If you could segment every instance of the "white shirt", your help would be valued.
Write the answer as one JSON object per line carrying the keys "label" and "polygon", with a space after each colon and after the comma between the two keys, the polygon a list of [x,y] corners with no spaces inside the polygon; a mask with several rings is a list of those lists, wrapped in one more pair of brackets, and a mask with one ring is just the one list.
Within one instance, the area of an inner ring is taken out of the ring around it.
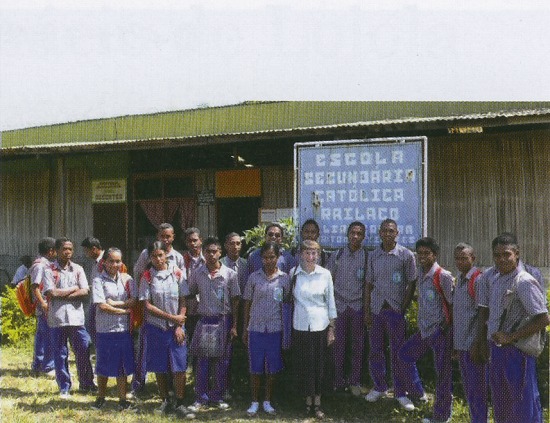
{"label": "white shirt", "polygon": [[[331,319],[335,319],[337,316],[332,277],[330,271],[316,264],[314,271],[308,274],[299,265],[296,272],[296,283],[293,290],[294,302],[293,326],[295,330],[305,331],[321,331],[327,328]],[[292,269],[290,273],[292,279],[294,272]]]}

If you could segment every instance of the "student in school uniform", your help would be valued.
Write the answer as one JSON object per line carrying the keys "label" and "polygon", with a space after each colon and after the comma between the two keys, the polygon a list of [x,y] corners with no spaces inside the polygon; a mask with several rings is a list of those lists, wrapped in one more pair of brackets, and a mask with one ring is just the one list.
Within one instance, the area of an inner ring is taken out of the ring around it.
{"label": "student in school uniform", "polygon": [[53,352],[51,340],[51,330],[47,322],[47,313],[48,309],[47,298],[43,292],[46,272],[51,272],[52,261],[56,259],[55,238],[48,237],[41,239],[38,245],[38,249],[40,257],[35,260],[30,267],[29,271],[31,279],[31,288],[37,304],[35,313],[37,321],[32,368],[33,374],[46,373],[50,374],[55,371]]}
{"label": "student in school uniform", "polygon": [[120,249],[112,247],[105,251],[102,258],[104,270],[92,281],[92,291],[93,303],[96,307],[95,323],[96,327],[96,368],[98,391],[97,397],[91,408],[98,410],[104,407],[108,377],[116,377],[119,400],[118,411],[132,410],[134,406],[126,399],[127,376],[132,374],[135,368],[132,339],[130,329],[130,310],[137,300],[137,287],[132,278],[126,273],[121,272],[122,266],[122,254]]}
{"label": "student in school uniform", "polygon": [[289,297],[290,285],[289,276],[277,268],[277,263],[280,253],[279,244],[268,242],[261,247],[260,252],[264,267],[250,275],[243,297],[244,303],[244,328],[242,337],[249,350],[250,375],[252,394],[252,402],[247,411],[248,416],[255,416],[259,409],[259,395],[261,379],[261,375],[266,374],[265,387],[265,395],[262,407],[267,414],[275,415],[276,411],[271,403],[275,376],[283,367],[281,348],[282,348],[282,303]]}
{"label": "student in school uniform", "polygon": [[[183,253],[184,263],[184,269],[188,281],[192,273],[201,267],[206,262],[202,250],[203,242],[200,229],[195,227],[191,227],[186,229],[184,233],[187,250]],[[186,326],[186,332],[189,342],[191,342],[199,317],[197,310],[198,304],[198,298],[195,296],[186,298],[187,315]]]}
{"label": "student in school uniform", "polygon": [[[361,388],[360,383],[363,359],[365,331],[363,321],[363,297],[365,289],[365,275],[368,253],[366,249],[361,247],[365,236],[365,225],[357,220],[349,225],[347,231],[348,244],[331,255],[326,266],[332,276],[338,318],[335,324],[335,339],[333,348],[334,368],[334,376],[333,389],[337,391],[347,389],[355,396],[361,395]],[[346,357],[350,358],[350,374],[345,376]]]}
{"label": "student in school uniform", "polygon": [[450,272],[441,268],[437,261],[439,246],[433,238],[427,237],[418,240],[415,245],[419,264],[418,281],[418,315],[417,319],[419,331],[408,339],[400,350],[399,355],[402,360],[408,363],[415,363],[431,348],[434,355],[434,364],[437,377],[435,399],[432,417],[423,419],[422,423],[434,423],[447,422],[451,419],[452,405],[452,329],[451,325],[453,278]]}
{"label": "student in school uniform", "polygon": [[[312,219],[307,219],[302,225],[300,232],[300,241],[309,240],[319,242],[320,233],[320,229],[319,225],[316,220]],[[321,251],[318,264],[322,267],[326,267],[330,254],[328,251],[321,249]],[[299,262],[300,256],[300,252],[298,247],[293,249],[293,255],[296,261]]]}
{"label": "student in school uniform", "polygon": [[176,414],[181,417],[194,418],[193,414],[184,405],[187,363],[187,346],[184,325],[186,316],[185,297],[189,294],[185,280],[184,272],[176,266],[169,266],[166,254],[167,247],[160,241],[156,241],[147,248],[152,267],[144,272],[139,287],[139,299],[144,302],[146,312],[145,317],[147,351],[146,356],[146,366],[147,370],[155,373],[161,402],[161,407],[155,411],[161,414],[171,414],[174,410],[169,398],[168,390],[171,376],[175,392],[176,405],[175,410]]}
{"label": "student in school uniform", "polygon": [[[496,271],[487,281],[486,297],[480,299],[480,305],[488,308],[487,335],[490,344],[489,379],[495,423],[528,422],[539,423],[543,421],[540,399],[537,382],[536,358],[521,350],[515,343],[519,340],[528,337],[546,328],[550,322],[543,288],[536,279],[522,268],[519,263],[519,245],[508,236],[500,235],[491,242]],[[529,319],[528,324],[519,325]]]}
{"label": "student in school uniform", "polygon": [[476,286],[482,273],[475,265],[475,253],[473,247],[466,243],[460,243],[455,247],[454,254],[455,264],[459,272],[453,292],[453,338],[454,348],[457,352],[463,387],[468,404],[471,419],[471,423],[487,423],[488,399],[487,368],[486,363],[479,363],[472,357],[471,350],[475,342],[479,316],[476,295]]}
{"label": "student in school uniform", "polygon": [[75,353],[80,392],[96,392],[97,388],[93,380],[93,371],[90,360],[90,350],[91,338],[84,326],[85,320],[84,314],[83,299],[89,295],[89,286],[83,268],[71,260],[74,252],[73,243],[67,238],[58,238],[56,242],[57,258],[51,267],[51,272],[46,272],[43,291],[48,300],[48,311],[47,316],[48,324],[51,329],[52,341],[57,383],[60,391],[60,397],[66,399],[70,397],[71,377],[69,372],[67,339],[69,340]]}
{"label": "student in school uniform", "polygon": [[[266,226],[265,233],[265,241],[278,243],[281,247],[281,254],[278,260],[278,268],[288,274],[292,268],[296,266],[297,261],[290,251],[283,249],[282,246],[284,235],[284,229],[279,223],[271,223]],[[247,264],[248,276],[254,272],[262,268],[262,261],[259,249],[252,252],[248,258]]]}
{"label": "student in school uniform", "polygon": [[385,337],[388,338],[390,348],[394,395],[401,407],[407,411],[411,411],[416,408],[407,395],[411,395],[423,401],[427,401],[415,363],[404,363],[397,354],[405,342],[406,332],[405,314],[412,300],[416,285],[416,264],[413,252],[397,243],[399,233],[396,221],[387,218],[380,225],[379,234],[382,244],[369,254],[367,269],[364,314],[365,324],[369,329],[369,368],[374,387],[365,397],[366,401],[373,402],[387,396],[388,387],[386,377]]}
{"label": "student in school uniform", "polygon": [[[147,346],[146,341],[147,337],[145,333],[146,329],[144,324],[139,330],[138,340],[136,350],[136,369],[134,377],[132,381],[132,391],[135,396],[142,390],[145,384],[147,372],[146,365]],[[173,243],[175,239],[175,231],[172,225],[168,223],[163,223],[159,225],[157,233],[157,241],[164,243],[166,250],[165,254],[168,267],[184,268],[184,263],[183,256],[173,248]],[[151,266],[149,250],[144,248],[133,267],[133,273],[134,279],[138,284],[138,289],[144,272]]]}
{"label": "student in school uniform", "polygon": [[[240,291],[237,272],[228,268],[220,262],[221,252],[221,244],[216,237],[206,238],[203,244],[203,253],[206,261],[204,265],[192,272],[189,279],[189,294],[193,296],[199,295],[200,299],[197,310],[199,318],[192,341],[191,348],[192,354],[196,355],[197,361],[195,369],[195,403],[188,408],[193,412],[197,412],[208,403],[214,404],[220,409],[225,410],[230,406],[223,400],[223,396],[227,389],[230,364],[232,352],[232,340],[237,337],[238,310],[240,298]],[[208,342],[213,333],[207,330],[213,330],[216,335],[216,346]],[[213,378],[213,385],[208,384],[211,374]],[[212,353],[209,347],[216,350]]]}

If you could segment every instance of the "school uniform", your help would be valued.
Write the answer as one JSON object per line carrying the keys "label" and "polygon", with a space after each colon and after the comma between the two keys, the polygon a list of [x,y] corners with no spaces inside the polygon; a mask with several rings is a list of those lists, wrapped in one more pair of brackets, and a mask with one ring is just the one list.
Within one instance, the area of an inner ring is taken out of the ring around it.
{"label": "school uniform", "polygon": [[[411,336],[405,343],[399,353],[399,357],[406,362],[415,363],[431,348],[434,355],[434,362],[437,378],[435,399],[433,413],[433,420],[447,421],[451,417],[452,405],[452,327],[448,327],[444,310],[443,299],[434,286],[435,271],[441,267],[435,263],[428,272],[424,273],[420,267],[418,271],[418,321],[419,332]],[[452,305],[453,276],[446,270],[442,269],[440,275],[440,282],[444,297],[448,303]]]}
{"label": "school uniform", "polygon": [[[144,324],[139,329],[135,360],[136,364],[136,368],[134,376],[132,380],[132,390],[137,391],[141,390],[145,384],[147,372],[146,366],[147,344],[146,325]],[[133,271],[134,279],[138,284],[138,293],[143,274],[147,269],[147,267],[150,262],[148,250],[144,248],[134,266]],[[182,254],[172,248],[166,255],[168,267],[172,267],[176,266],[180,269],[184,269],[184,260]]]}
{"label": "school uniform", "polygon": [[[187,341],[180,344],[176,342],[174,334],[176,327],[174,323],[156,316],[151,313],[146,313],[145,318],[146,336],[147,340],[146,365],[147,371],[158,373],[179,372],[185,372],[187,368]],[[173,315],[180,313],[180,300],[189,294],[183,271],[176,267],[169,267],[168,269],[159,271],[154,268],[149,269],[151,278],[149,282],[143,275],[139,288],[139,300],[148,302],[161,310]]]}
{"label": "school uniform", "polygon": [[406,331],[405,311],[403,307],[408,285],[414,281],[417,275],[414,255],[409,249],[397,244],[392,250],[387,252],[380,246],[370,253],[368,259],[366,281],[370,286],[371,292],[370,310],[372,314],[372,324],[369,330],[369,370],[376,392],[387,392],[385,346],[384,340],[387,335],[389,341],[394,393],[396,398],[408,395],[421,397],[424,392],[415,363],[407,363],[400,359],[398,354],[405,341]]}
{"label": "school uniform", "polygon": [[332,277],[328,270],[316,265],[313,271],[308,274],[299,265],[296,270],[296,282],[293,289],[294,309],[292,322],[293,326],[293,347],[295,351],[296,361],[297,379],[300,384],[300,392],[305,396],[312,396],[321,395],[323,387],[324,366],[327,347],[327,333],[330,320],[336,319],[337,315]]}
{"label": "school uniform", "polygon": [[[211,275],[205,264],[192,272],[188,281],[190,295],[200,295],[200,301],[197,308],[199,319],[194,336],[200,340],[202,325],[221,324],[227,341],[221,357],[213,358],[197,356],[195,391],[196,395],[196,402],[203,403],[210,401],[216,402],[220,401],[228,386],[229,370],[232,352],[232,345],[229,338],[233,321],[232,310],[232,299],[241,295],[237,272],[222,264],[215,274]],[[209,387],[209,379],[210,371],[214,371],[214,382],[212,388]]]}
{"label": "school uniform", "polygon": [[476,292],[476,288],[481,276],[477,268],[473,267],[466,275],[461,273],[457,276],[453,294],[453,340],[454,348],[458,353],[459,364],[463,387],[468,404],[472,423],[486,423],[488,410],[488,380],[487,365],[483,363],[475,363],[471,358],[470,350],[476,338],[478,323],[478,312]]}
{"label": "school uniform", "polygon": [[[189,342],[192,339],[199,317],[197,310],[199,301],[197,297],[194,296],[187,299],[187,319],[185,325]],[[187,280],[189,280],[191,274],[202,266],[206,262],[202,253],[196,257],[190,254],[188,250],[183,254],[184,264]]]}
{"label": "school uniform", "polygon": [[[332,274],[335,301],[338,318],[335,325],[335,340],[333,348],[334,360],[334,389],[341,389],[347,386],[360,386],[363,358],[365,333],[363,319],[363,299],[367,256],[367,252],[364,247],[352,252],[349,247],[345,247],[332,254],[327,264],[327,268]],[[344,373],[346,353],[346,347],[349,343],[351,347],[351,370],[347,379]]]}
{"label": "school uniform", "polygon": [[[518,267],[514,272],[502,275],[496,271],[492,273],[491,278],[487,280],[487,297],[481,300],[482,305],[489,307],[489,318],[487,323],[488,337],[490,344],[489,380],[495,422],[542,422],[542,410],[537,382],[536,365],[536,358],[528,355],[523,352],[514,345],[497,346],[491,339],[492,335],[498,331],[511,332],[516,324],[527,317],[534,316],[548,312],[544,295],[541,287],[533,276]],[[510,303],[505,318],[502,318],[507,303]],[[515,282],[517,286],[516,293],[512,293]]]}
{"label": "school uniform", "polygon": [[[37,320],[37,324],[35,336],[34,351],[33,357],[32,370],[36,372],[49,372],[55,368],[52,344],[51,341],[51,331],[47,323],[47,317],[44,313],[40,304],[37,304],[35,314]],[[47,301],[43,292],[45,279],[45,273],[51,271],[51,263],[46,257],[39,257],[32,265],[29,270],[31,278],[32,287],[39,286],[45,301]]]}
{"label": "school uniform", "polygon": [[288,297],[290,289],[290,279],[288,275],[280,270],[269,280],[262,268],[250,275],[242,299],[251,302],[248,330],[249,340],[249,361],[251,374],[263,374],[265,368],[265,373],[272,374],[280,372],[283,366],[281,350],[282,344],[282,304]]}
{"label": "school uniform", "polygon": [[[93,381],[93,372],[90,360],[90,348],[91,338],[84,326],[85,320],[82,298],[69,299],[62,297],[50,297],[47,320],[51,331],[57,383],[61,392],[69,391],[71,387],[71,378],[68,365],[68,352],[67,339],[71,342],[75,355],[80,390],[96,390]],[[56,260],[51,267],[52,271],[45,273],[44,294],[55,288],[63,289],[77,286],[81,289],[89,289],[89,287],[83,268],[70,260],[63,269]]]}
{"label": "school uniform", "polygon": [[[135,368],[132,337],[130,331],[130,314],[114,314],[101,310],[98,304],[106,304],[108,299],[115,301],[126,301],[130,298],[137,298],[137,286],[132,279],[125,281],[119,273],[113,278],[104,271],[92,281],[92,292],[93,304],[96,308],[95,324],[96,328],[96,374],[107,377],[127,376],[133,373]],[[128,283],[128,289],[124,286]]]}

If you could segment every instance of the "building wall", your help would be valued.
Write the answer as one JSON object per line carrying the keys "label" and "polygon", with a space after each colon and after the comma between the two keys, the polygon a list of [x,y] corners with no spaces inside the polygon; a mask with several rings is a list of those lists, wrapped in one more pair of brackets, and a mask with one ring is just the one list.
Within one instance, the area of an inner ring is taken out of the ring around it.
{"label": "building wall", "polygon": [[549,233],[548,212],[550,208],[550,185],[548,180],[550,165],[550,130],[452,136],[428,139],[428,234],[435,237],[441,244],[440,264],[453,267],[453,248],[460,241],[470,242],[477,250],[478,262],[484,265],[492,265],[490,243],[499,232],[510,231],[517,234],[521,249],[520,254],[528,263],[545,268],[549,267]]}

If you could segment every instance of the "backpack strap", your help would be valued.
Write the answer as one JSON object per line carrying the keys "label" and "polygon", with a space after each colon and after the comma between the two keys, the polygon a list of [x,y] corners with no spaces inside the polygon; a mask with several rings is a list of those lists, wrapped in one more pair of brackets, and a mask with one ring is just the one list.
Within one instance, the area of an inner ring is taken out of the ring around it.
{"label": "backpack strap", "polygon": [[450,306],[446,299],[441,286],[440,277],[442,271],[442,267],[438,267],[434,272],[433,283],[436,290],[441,297],[442,300],[445,317],[447,324],[451,324],[452,320],[451,309],[450,311]]}
{"label": "backpack strap", "polygon": [[477,270],[473,273],[468,282],[468,292],[470,296],[474,301],[476,297],[475,292],[475,283],[481,272],[479,269],[475,269]]}

